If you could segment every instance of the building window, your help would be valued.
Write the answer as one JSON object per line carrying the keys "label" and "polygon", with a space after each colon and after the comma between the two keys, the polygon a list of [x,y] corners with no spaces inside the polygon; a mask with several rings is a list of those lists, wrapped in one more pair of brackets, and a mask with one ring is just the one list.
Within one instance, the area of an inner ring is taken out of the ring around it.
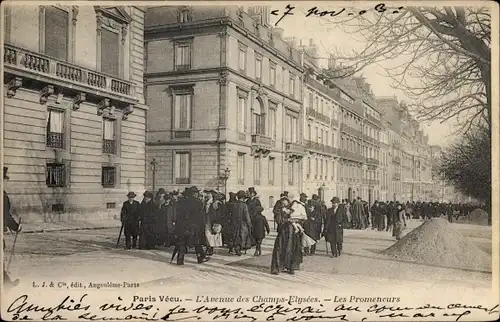
{"label": "building window", "polygon": [[276,107],[271,107],[269,110],[269,136],[272,138],[276,138]]}
{"label": "building window", "polygon": [[276,85],[276,66],[275,64],[271,64],[270,69],[269,80],[270,86],[274,88]]}
{"label": "building window", "polygon": [[104,187],[109,187],[107,188],[115,187],[116,183],[116,169],[115,167],[107,166],[103,166],[102,169],[101,181],[101,185]]}
{"label": "building window", "polygon": [[175,44],[174,66],[176,71],[180,71],[189,70],[191,67],[191,42],[180,42]]}
{"label": "building window", "polygon": [[332,167],[331,180],[334,180],[335,176],[335,162],[336,161],[332,160]]}
{"label": "building window", "polygon": [[180,129],[181,130],[191,129],[192,123],[191,125],[192,119],[192,93],[188,93],[184,94],[175,94],[174,115],[174,130]]}
{"label": "building window", "polygon": [[238,62],[240,71],[245,71],[246,69],[246,56],[247,50],[245,46],[240,45],[239,52],[239,57]]}
{"label": "building window", "polygon": [[261,165],[260,167],[261,158],[259,157],[254,157],[253,168],[254,184],[256,185],[260,185],[261,171]]}
{"label": "building window", "polygon": [[289,88],[290,96],[295,97],[295,76],[293,75],[291,76],[290,77],[290,83]]}
{"label": "building window", "polygon": [[311,170],[311,158],[309,157],[308,156],[307,161],[306,178],[308,179],[310,178]]}
{"label": "building window", "polygon": [[115,146],[116,140],[115,133],[116,125],[115,120],[111,119],[104,118],[103,121],[103,139],[102,152],[104,153],[111,154],[115,154],[116,152],[116,144]]}
{"label": "building window", "polygon": [[298,140],[297,122],[297,118],[291,115],[286,115],[286,120],[285,118],[286,124],[286,135],[285,137],[287,142],[297,142]]}
{"label": "building window", "polygon": [[244,185],[245,169],[245,154],[243,153],[238,153],[237,160],[237,171],[238,177],[237,177],[239,186],[240,185]]}
{"label": "building window", "polygon": [[69,36],[69,13],[62,9],[52,6],[44,6],[45,14],[45,22],[44,27],[45,31],[44,40],[44,53],[49,56],[66,61],[68,60]]}
{"label": "building window", "polygon": [[320,179],[322,179],[324,174],[324,161],[322,158],[320,161]]}
{"label": "building window", "polygon": [[175,158],[174,162],[175,166],[174,172],[175,178],[175,184],[189,184],[191,180],[190,176],[191,172],[191,156],[190,152],[175,152]]}
{"label": "building window", "polygon": [[239,95],[238,100],[238,128],[239,132],[244,133],[246,132],[246,98]]}
{"label": "building window", "polygon": [[293,161],[289,161],[288,164],[288,183],[290,186],[294,185],[294,163]]}
{"label": "building window", "polygon": [[66,165],[61,163],[47,163],[46,168],[47,171],[46,176],[46,185],[49,187],[64,187],[66,184]]}
{"label": "building window", "polygon": [[316,157],[315,159],[315,165],[314,178],[317,179],[318,175],[319,165],[319,161]]}
{"label": "building window", "polygon": [[309,107],[312,109],[314,109],[314,97],[312,92],[310,92],[309,95],[308,99],[309,103]]}
{"label": "building window", "polygon": [[181,9],[183,10],[179,11],[178,20],[179,23],[183,23],[192,21],[192,18],[191,13],[189,9]]}
{"label": "building window", "polygon": [[101,72],[111,75],[119,77],[120,75],[120,37],[119,33],[102,27],[100,39],[101,43],[101,63],[100,68]]}
{"label": "building window", "polygon": [[275,176],[275,158],[269,158],[268,169],[268,184],[272,185],[274,184]]}
{"label": "building window", "polygon": [[253,134],[264,135],[265,135],[265,114],[263,113],[263,109],[261,101],[259,99],[255,99],[254,101],[253,112]]}
{"label": "building window", "polygon": [[57,213],[64,213],[64,204],[58,203],[60,204],[52,204],[52,207],[51,205],[52,212]]}
{"label": "building window", "polygon": [[50,109],[48,111],[48,116],[46,132],[47,139],[46,146],[48,147],[62,149],[64,148],[64,126],[65,112],[56,110]]}
{"label": "building window", "polygon": [[261,56],[257,56],[256,58],[255,67],[255,77],[257,80],[261,80],[262,68],[262,58]]}

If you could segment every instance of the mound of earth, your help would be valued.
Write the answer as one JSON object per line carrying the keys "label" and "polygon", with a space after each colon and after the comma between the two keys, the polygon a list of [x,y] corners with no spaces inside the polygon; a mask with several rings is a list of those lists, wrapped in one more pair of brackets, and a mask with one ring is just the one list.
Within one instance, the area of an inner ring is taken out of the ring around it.
{"label": "mound of earth", "polygon": [[473,210],[469,215],[469,222],[475,224],[488,226],[488,213],[482,209],[478,209],[480,208]]}
{"label": "mound of earth", "polygon": [[439,266],[470,269],[484,271],[491,271],[492,261],[492,257],[477,246],[469,239],[461,233],[456,230],[444,219],[436,218],[427,221],[412,231],[407,234],[396,243],[381,253],[403,260],[415,261],[415,262]]}

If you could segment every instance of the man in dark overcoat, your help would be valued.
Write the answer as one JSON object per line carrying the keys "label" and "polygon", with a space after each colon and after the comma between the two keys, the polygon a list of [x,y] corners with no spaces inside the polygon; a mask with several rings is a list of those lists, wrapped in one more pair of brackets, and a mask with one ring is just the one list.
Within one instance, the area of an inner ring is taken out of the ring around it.
{"label": "man in dark overcoat", "polygon": [[175,229],[176,243],[174,253],[177,252],[177,265],[184,265],[184,259],[188,246],[194,246],[197,257],[197,260],[200,264],[209,260],[202,246],[205,241],[205,227],[203,203],[199,197],[199,191],[196,186],[192,186],[184,191],[184,198],[180,199],[177,204]]}
{"label": "man in dark overcoat", "polygon": [[[311,200],[308,201],[308,205],[309,210],[307,213],[308,217],[304,225],[304,229],[306,234],[317,242],[321,239],[322,228],[323,224],[323,215],[321,201],[318,195],[314,194]],[[309,249],[305,249],[305,255],[314,255],[316,248],[316,244],[313,244]]]}
{"label": "man in dark overcoat", "polygon": [[330,245],[331,252],[333,257],[337,257],[341,255],[343,242],[343,221],[342,219],[344,215],[343,212],[346,210],[340,204],[339,198],[335,197],[331,199],[332,207],[327,211],[326,221],[324,229],[323,234],[326,240]]}
{"label": "man in dark overcoat", "polygon": [[152,192],[146,191],[144,194],[144,198],[139,208],[140,231],[139,238],[139,245],[140,249],[151,249],[155,248],[155,244],[156,222],[155,217],[156,213],[156,209],[155,205],[153,201],[154,196]]}
{"label": "man in dark overcoat", "polygon": [[[4,189],[3,194],[3,226],[4,234],[9,229],[15,232],[20,232],[22,228],[20,224],[14,219],[10,211],[11,207],[10,199],[9,199],[8,195]],[[6,271],[4,266],[3,274],[4,282],[6,287],[14,287],[18,285],[19,279],[12,281],[10,277]],[[8,174],[7,176],[8,167],[3,167],[3,173],[4,187],[9,178]],[[6,245],[4,239],[3,242],[3,246],[4,252]]]}
{"label": "man in dark overcoat", "polygon": [[286,193],[281,193],[280,195],[280,199],[276,202],[273,208],[273,211],[274,219],[276,226],[276,231],[278,231],[281,223],[282,223],[284,219],[284,215],[283,210],[285,200],[289,202],[288,197],[284,194]]}
{"label": "man in dark overcoat", "polygon": [[256,212],[257,207],[262,207],[262,206],[261,202],[257,196],[257,193],[254,187],[250,187],[248,190],[249,197],[246,202],[248,207],[249,214],[251,219],[256,215],[257,211]]}
{"label": "man in dark overcoat", "polygon": [[[233,203],[233,208],[231,213],[232,217],[231,219],[233,236],[233,245],[236,255],[240,256],[242,255],[241,251],[249,249],[254,246],[255,242],[252,237],[252,220],[249,214],[248,207],[244,200],[245,198],[245,191],[239,191],[236,196],[237,201]],[[258,208],[254,209],[257,210]]]}
{"label": "man in dark overcoat", "polygon": [[126,247],[126,249],[137,248],[137,240],[139,233],[139,213],[140,203],[134,199],[137,195],[133,192],[129,192],[127,195],[128,200],[123,203],[120,216],[122,224],[124,228],[124,232]]}

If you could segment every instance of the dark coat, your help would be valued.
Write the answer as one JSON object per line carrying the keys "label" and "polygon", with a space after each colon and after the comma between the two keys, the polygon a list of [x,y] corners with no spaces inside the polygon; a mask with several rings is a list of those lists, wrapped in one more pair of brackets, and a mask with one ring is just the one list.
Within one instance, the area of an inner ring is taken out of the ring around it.
{"label": "dark coat", "polygon": [[184,198],[180,199],[177,204],[175,228],[175,233],[176,237],[184,238],[188,238],[188,243],[190,246],[204,243],[205,238],[204,235],[205,226],[203,202],[193,196],[185,196]]}
{"label": "dark coat", "polygon": [[7,231],[7,228],[13,231],[18,231],[19,227],[19,225],[15,220],[11,214],[10,209],[11,209],[11,205],[10,200],[6,192],[4,190],[3,199],[3,226],[4,232]]}
{"label": "dark coat", "polygon": [[280,225],[278,230],[278,234],[275,240],[272,254],[271,267],[271,274],[277,274],[284,270],[298,270],[300,265],[303,261],[303,257],[301,239],[301,234],[294,233],[294,229],[291,223],[287,221]]}
{"label": "dark coat", "polygon": [[[323,223],[323,219],[324,215],[322,211],[323,209],[321,203],[315,200],[310,200],[306,207],[307,211],[306,211],[308,218],[305,223],[304,226],[305,233],[310,237],[317,241],[321,239],[321,235]],[[314,207],[314,210],[312,211],[309,210],[310,207]]]}
{"label": "dark coat", "polygon": [[231,220],[232,224],[233,240],[233,245],[241,249],[249,249],[254,246],[255,243],[252,237],[252,224],[247,205],[242,201],[237,201],[233,203],[232,217]]}
{"label": "dark coat", "polygon": [[151,200],[150,202],[142,202],[139,208],[140,232],[140,241],[139,246],[142,248],[149,248],[154,247],[156,242],[155,237],[156,231],[155,227],[157,221],[155,217],[156,215],[156,208],[154,203]]}
{"label": "dark coat", "polygon": [[323,234],[324,234],[326,241],[335,244],[339,244],[343,243],[343,220],[345,208],[340,205],[339,206],[334,213],[334,207],[328,209],[325,226]]}
{"label": "dark coat", "polygon": [[251,218],[257,214],[256,208],[258,207],[262,207],[260,200],[256,197],[252,199],[248,199],[246,203],[248,207],[248,211]]}
{"label": "dark coat", "polygon": [[252,221],[252,233],[254,238],[257,239],[261,239],[265,238],[266,234],[270,234],[270,228],[268,222],[266,218],[262,213],[257,213],[259,214],[255,215]]}
{"label": "dark coat", "polygon": [[135,236],[139,235],[139,213],[140,203],[133,199],[132,203],[125,201],[122,206],[120,215],[121,221],[124,227],[124,231],[125,235]]}

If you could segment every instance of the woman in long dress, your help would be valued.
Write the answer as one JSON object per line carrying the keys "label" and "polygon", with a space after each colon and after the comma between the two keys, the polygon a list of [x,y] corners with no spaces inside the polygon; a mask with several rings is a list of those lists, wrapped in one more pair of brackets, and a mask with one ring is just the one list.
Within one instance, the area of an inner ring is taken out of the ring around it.
{"label": "woman in long dress", "polygon": [[271,267],[271,274],[278,274],[284,271],[290,274],[294,274],[295,270],[299,269],[303,259],[302,235],[299,229],[297,231],[298,220],[293,217],[293,210],[290,203],[286,200],[283,203],[282,214],[283,212],[282,222],[279,227],[277,237],[276,237],[273,249]]}
{"label": "woman in long dress", "polygon": [[405,227],[406,227],[405,216],[405,211],[400,203],[397,207],[397,209],[394,213],[393,224],[393,231],[392,236],[397,238],[396,239],[396,240],[400,240],[402,231],[403,231],[403,222]]}

